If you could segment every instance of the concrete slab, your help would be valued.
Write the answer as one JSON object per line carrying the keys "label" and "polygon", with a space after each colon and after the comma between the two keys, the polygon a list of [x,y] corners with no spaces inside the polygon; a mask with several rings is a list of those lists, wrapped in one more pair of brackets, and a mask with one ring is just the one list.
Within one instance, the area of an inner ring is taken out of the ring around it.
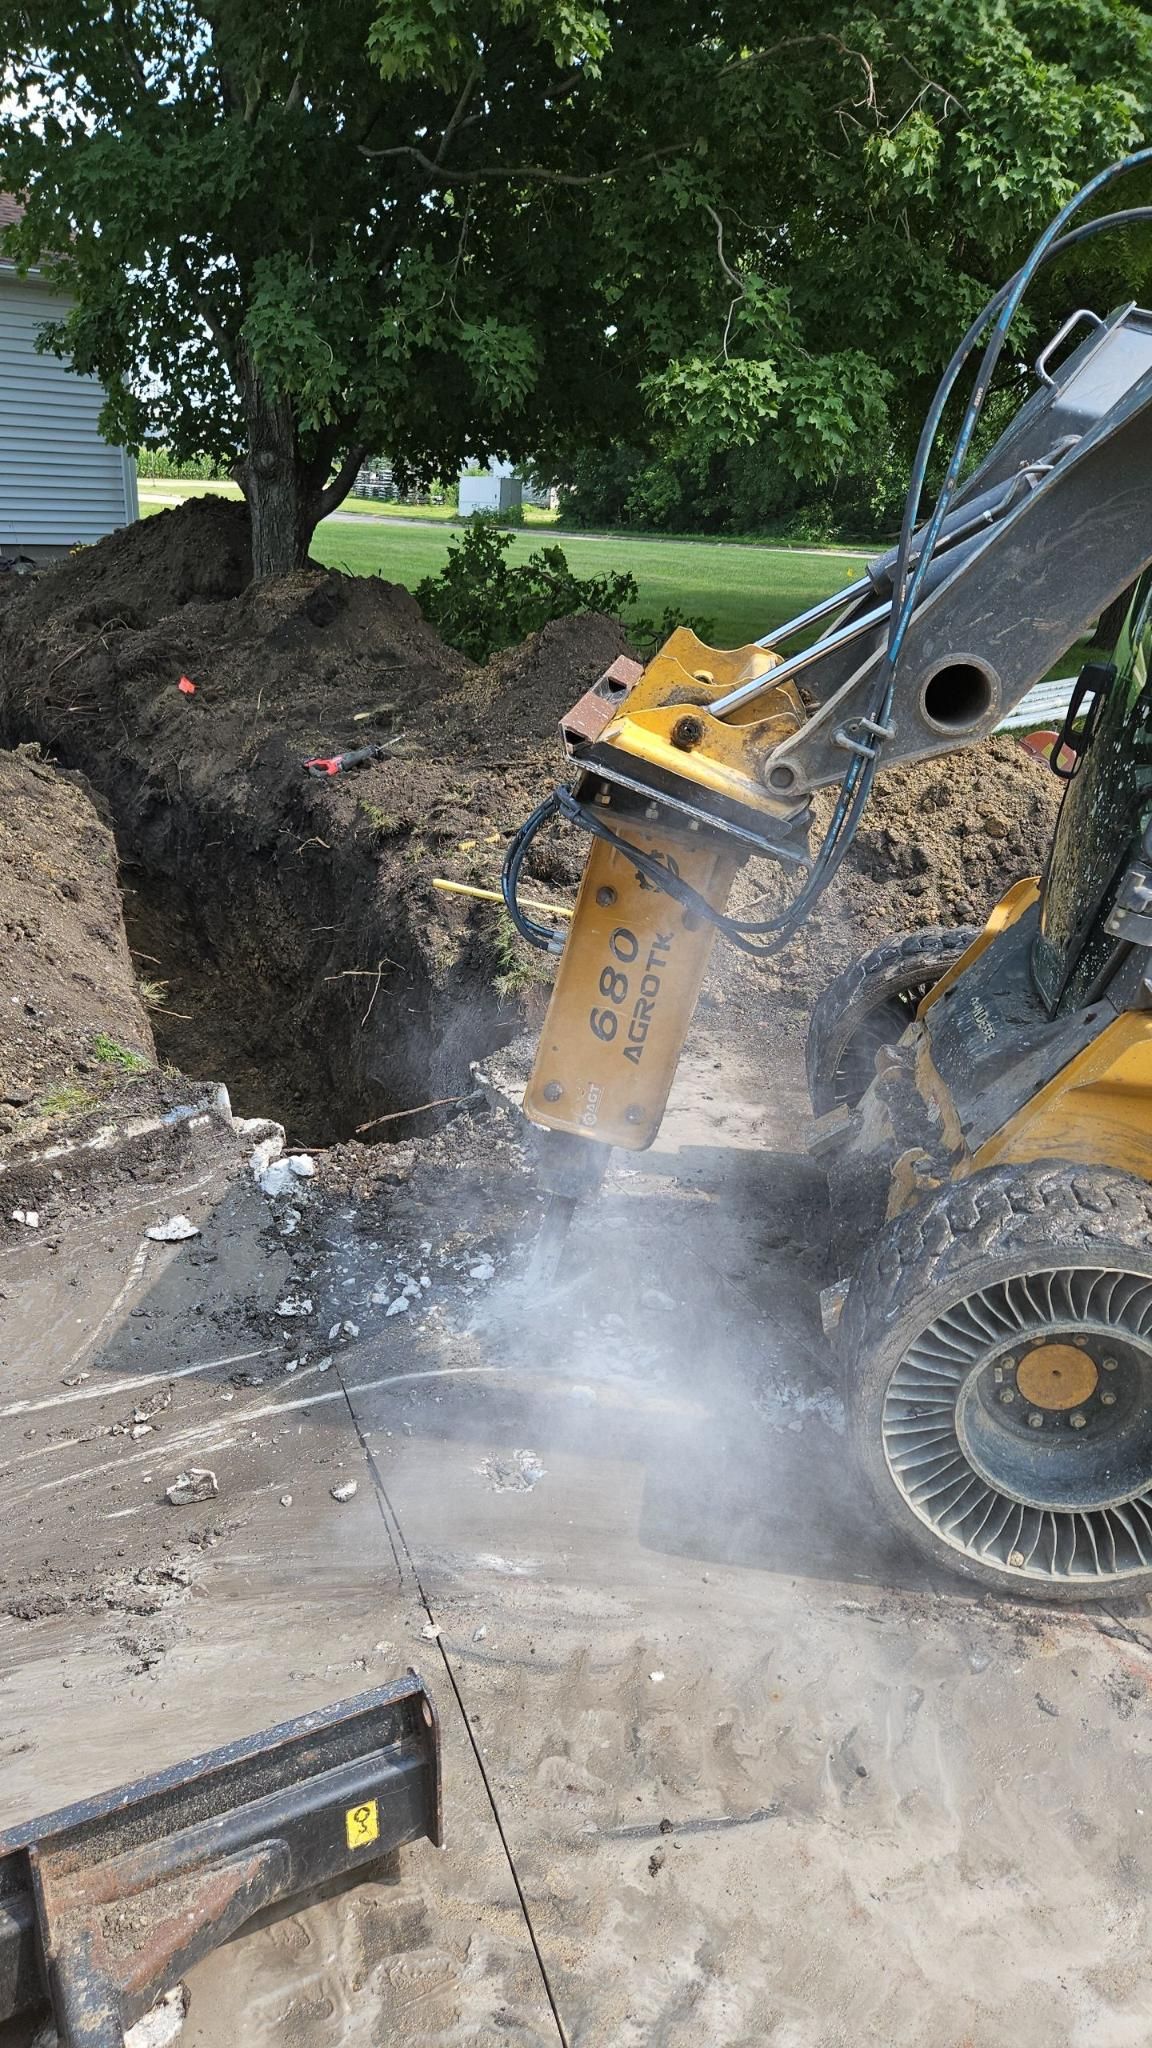
{"label": "concrete slab", "polygon": [[[765,1113],[777,1151],[732,1148],[692,1122],[679,1149],[616,1172],[578,1224],[559,1287],[544,1300],[525,1297],[506,1254],[489,1284],[456,1257],[407,1316],[371,1306],[375,1279],[448,1231],[493,1233],[500,1168],[490,1126],[463,1137],[440,1182],[359,1207],[330,1203],[303,1251],[276,1237],[266,1205],[236,1179],[188,1195],[207,1265],[163,1248],[136,1270],[139,1218],[125,1220],[81,1337],[105,1319],[77,1374],[63,1306],[73,1252],[61,1241],[56,1288],[32,1301],[40,1266],[5,1280],[21,1350],[0,1402],[6,1517],[0,1656],[0,1825],[420,1665],[437,1692],[446,1731],[448,1848],[406,1852],[392,1882],[246,1937],[193,1972],[189,2044],[414,2043],[769,2048],[1137,2048],[1151,2033],[1152,1631],[1142,1614],[1049,1616],[932,1581],[878,1539],[849,1468],[840,1391],[818,1330],[822,1219],[817,1176],[782,1148],[799,1118],[786,1100]],[[276,1303],[287,1286],[310,1289],[314,1332],[353,1310],[361,1333],[291,1372]],[[168,1509],[160,1482],[192,1455],[218,1471],[220,1499],[194,1512]],[[152,1438],[111,1433],[152,1389],[172,1387]],[[330,1488],[351,1476],[358,1493],[340,1507]]]}

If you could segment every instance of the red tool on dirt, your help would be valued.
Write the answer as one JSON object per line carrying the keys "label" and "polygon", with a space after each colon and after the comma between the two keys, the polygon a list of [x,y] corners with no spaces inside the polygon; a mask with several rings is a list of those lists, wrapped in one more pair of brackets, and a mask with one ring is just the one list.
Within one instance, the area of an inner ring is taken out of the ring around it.
{"label": "red tool on dirt", "polygon": [[383,757],[390,742],[385,742],[349,751],[332,757],[314,757],[306,760],[303,764],[310,774],[318,778],[335,775]]}

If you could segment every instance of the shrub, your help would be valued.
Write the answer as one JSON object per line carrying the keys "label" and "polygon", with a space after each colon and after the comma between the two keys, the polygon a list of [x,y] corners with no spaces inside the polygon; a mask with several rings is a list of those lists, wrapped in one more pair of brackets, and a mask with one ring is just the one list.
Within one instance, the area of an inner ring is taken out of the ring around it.
{"label": "shrub", "polygon": [[447,561],[436,576],[423,579],[415,593],[422,610],[449,643],[479,662],[486,661],[495,651],[517,643],[553,619],[577,613],[601,612],[616,616],[637,599],[636,580],[627,572],[583,579],[574,575],[561,548],[555,545],[535,551],[525,563],[513,564],[506,559],[513,538],[486,521],[468,526],[460,539],[450,544]]}

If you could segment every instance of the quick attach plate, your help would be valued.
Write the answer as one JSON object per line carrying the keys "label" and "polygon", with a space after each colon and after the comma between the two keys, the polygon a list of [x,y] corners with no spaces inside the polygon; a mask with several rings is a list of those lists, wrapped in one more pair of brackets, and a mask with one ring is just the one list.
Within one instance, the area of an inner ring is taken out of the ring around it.
{"label": "quick attach plate", "polygon": [[123,2048],[123,2033],[201,1956],[233,1937],[252,1917],[284,1914],[314,1889],[355,1885],[376,1872],[382,1855],[421,1838],[441,1840],[439,1738],[436,1709],[416,1674],[87,1801],[59,1810],[0,1836],[0,2023],[51,2004],[63,2048]]}

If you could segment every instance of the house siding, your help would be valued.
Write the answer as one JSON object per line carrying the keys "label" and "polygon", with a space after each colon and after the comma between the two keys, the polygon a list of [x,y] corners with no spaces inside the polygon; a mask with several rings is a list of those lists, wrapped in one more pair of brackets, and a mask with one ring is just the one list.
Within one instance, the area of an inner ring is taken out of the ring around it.
{"label": "house siding", "polygon": [[134,461],[102,439],[97,424],[104,396],[98,380],[73,374],[57,357],[38,354],[34,344],[40,328],[67,305],[34,279],[20,279],[0,266],[0,554],[24,551],[37,555],[95,541],[138,516]]}

